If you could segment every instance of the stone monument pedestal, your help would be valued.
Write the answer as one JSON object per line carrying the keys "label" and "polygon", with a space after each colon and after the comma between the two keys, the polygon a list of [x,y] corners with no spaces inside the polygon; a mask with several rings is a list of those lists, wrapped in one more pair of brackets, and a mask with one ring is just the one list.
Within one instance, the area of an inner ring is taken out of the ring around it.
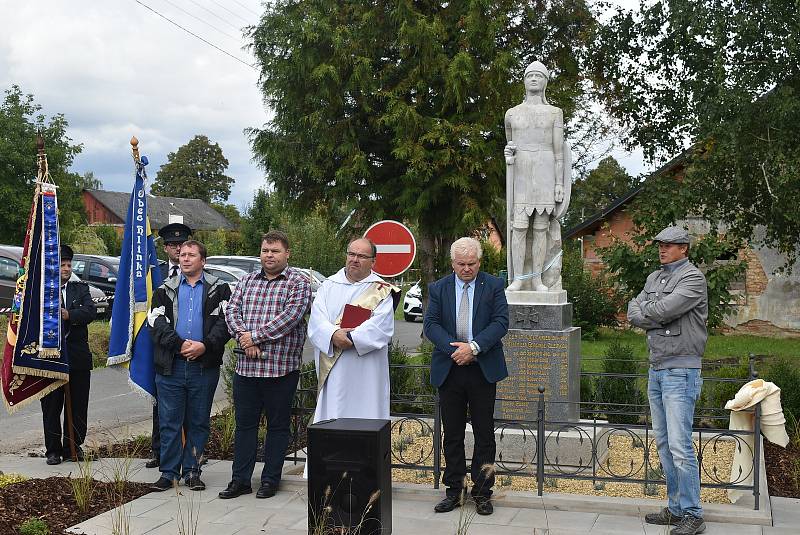
{"label": "stone monument pedestal", "polygon": [[[550,292],[507,292],[509,303],[509,330],[503,341],[509,377],[497,384],[497,400],[495,406],[495,419],[535,421],[537,417],[538,387],[545,387],[546,420],[553,423],[550,427],[557,427],[561,423],[577,423],[579,419],[580,385],[580,328],[572,326],[572,303],[566,303],[566,291],[563,303],[541,303],[521,304],[517,294],[549,294]],[[551,292],[556,296],[560,296],[561,292]]]}

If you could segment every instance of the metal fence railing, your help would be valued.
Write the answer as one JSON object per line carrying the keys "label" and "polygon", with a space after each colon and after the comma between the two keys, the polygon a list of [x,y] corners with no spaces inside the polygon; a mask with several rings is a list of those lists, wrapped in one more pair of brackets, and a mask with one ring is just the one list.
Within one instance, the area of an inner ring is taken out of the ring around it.
{"label": "metal fence railing", "polygon": [[[530,420],[495,419],[497,443],[495,476],[534,477],[538,494],[542,495],[546,483],[561,479],[590,481],[596,489],[609,482],[641,484],[646,494],[653,494],[657,485],[666,485],[658,459],[646,395],[647,370],[629,373],[581,372],[582,384],[592,383],[592,399],[578,402],[581,418],[579,422],[558,420],[549,416],[555,404],[576,402],[547,400],[543,386],[533,400],[505,400],[533,404]],[[716,401],[758,375],[755,369],[757,359],[751,355],[747,360],[704,364],[702,393],[695,412],[693,429],[702,488],[735,489],[753,494],[755,509],[759,509],[761,456],[761,425],[759,404],[752,409],[754,425],[752,430],[728,430],[728,413]],[[429,367],[422,365],[391,365],[392,467],[432,472],[434,487],[438,489],[442,468],[442,426],[436,390],[428,384]],[[316,377],[313,369],[302,372],[293,410],[292,451],[287,460],[305,462],[305,430],[313,415],[316,397]],[[720,465],[717,453],[727,443],[727,451],[742,450],[752,461],[752,468],[729,477],[730,465]],[[624,442],[632,453],[626,464],[613,464],[607,452]],[[607,386],[615,381],[627,384],[628,400],[608,393],[615,390]]]}

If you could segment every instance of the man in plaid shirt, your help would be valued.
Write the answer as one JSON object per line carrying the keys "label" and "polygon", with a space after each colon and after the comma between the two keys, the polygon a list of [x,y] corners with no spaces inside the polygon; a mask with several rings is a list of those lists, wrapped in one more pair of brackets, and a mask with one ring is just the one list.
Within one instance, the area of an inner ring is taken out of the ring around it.
{"label": "man in plaid shirt", "polygon": [[290,436],[289,430],[291,406],[298,382],[306,331],[304,316],[309,309],[311,294],[310,282],[302,273],[288,266],[289,250],[288,236],[281,231],[270,231],[262,237],[260,255],[262,270],[248,274],[240,280],[229,302],[225,315],[229,330],[244,353],[239,352],[233,382],[233,394],[236,423],[232,479],[227,488],[219,493],[221,499],[233,498],[252,492],[251,479],[255,467],[258,426],[262,412],[266,413],[268,430],[263,451],[264,465],[256,498],[268,498],[275,495],[280,480],[283,461]]}

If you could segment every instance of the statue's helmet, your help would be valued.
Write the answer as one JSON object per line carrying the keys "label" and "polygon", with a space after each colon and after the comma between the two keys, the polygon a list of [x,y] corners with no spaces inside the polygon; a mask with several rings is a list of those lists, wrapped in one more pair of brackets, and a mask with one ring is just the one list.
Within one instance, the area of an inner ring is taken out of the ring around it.
{"label": "statue's helmet", "polygon": [[524,77],[530,72],[539,72],[544,75],[546,79],[549,79],[549,71],[545,65],[537,60],[528,65],[524,73]]}

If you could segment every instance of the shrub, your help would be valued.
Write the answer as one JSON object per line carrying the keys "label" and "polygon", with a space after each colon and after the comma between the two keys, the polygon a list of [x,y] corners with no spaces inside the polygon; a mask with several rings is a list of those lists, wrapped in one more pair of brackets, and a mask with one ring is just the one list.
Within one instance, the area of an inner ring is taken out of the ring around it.
{"label": "shrub", "polygon": [[604,276],[593,276],[584,270],[583,262],[578,251],[572,248],[565,248],[562,267],[562,281],[563,287],[567,292],[568,298],[573,304],[573,325],[581,328],[581,334],[584,339],[592,339],[596,337],[600,326],[615,326],[617,322],[616,315],[622,304],[621,298]]}
{"label": "shrub", "polygon": [[774,382],[781,390],[781,402],[784,412],[790,412],[795,416],[800,416],[800,370],[797,365],[797,358],[782,357],[774,360],[768,366],[762,378]]}
{"label": "shrub", "polygon": [[497,250],[493,244],[486,240],[482,240],[481,244],[483,251],[483,255],[481,259],[481,270],[494,275],[498,275],[502,270],[506,270],[507,258],[507,254],[505,249]]}
{"label": "shrub", "polygon": [[40,518],[32,517],[23,522],[19,527],[19,533],[22,535],[49,535],[50,531],[49,527],[45,521]]}
{"label": "shrub", "polygon": [[581,374],[580,379],[580,403],[581,418],[591,419],[596,416],[595,405],[591,400],[595,400],[596,394],[596,378],[592,376],[588,376]]}
{"label": "shrub", "polygon": [[95,227],[85,226],[82,225],[75,228],[66,234],[62,243],[68,244],[73,248],[76,253],[85,254],[105,255],[109,254],[107,247],[103,239],[95,232]]}
{"label": "shrub", "polygon": [[110,225],[97,225],[92,227],[96,235],[104,242],[108,255],[113,256],[119,256],[121,252],[121,245],[122,239],[120,234],[118,234],[114,227]]}
{"label": "shrub", "polygon": [[[391,407],[393,412],[417,414],[432,414],[432,407],[426,403],[428,396],[432,396],[436,390],[430,385],[428,378],[428,366],[424,368],[412,367],[390,367],[390,385],[392,402]],[[393,342],[389,348],[389,356],[390,366],[409,366],[417,364],[423,365],[430,364],[430,353],[423,353],[422,362],[414,362],[403,347],[397,345]]]}
{"label": "shrub", "polygon": [[[641,382],[631,377],[599,377],[595,387],[596,391],[595,398],[598,403],[611,404],[616,405],[606,407],[608,421],[612,423],[627,424],[635,424],[639,422],[641,409],[640,405],[644,403],[645,397],[641,387]],[[612,374],[635,374],[640,372],[640,364],[641,360],[636,357],[631,347],[614,340],[609,346],[603,357],[602,364],[602,372]],[[627,414],[613,414],[616,412],[622,412]]]}
{"label": "shrub", "polygon": [[[732,363],[716,367],[706,367],[703,373],[704,381],[700,397],[696,405],[696,415],[701,418],[702,425],[719,428],[727,427],[729,415],[723,410],[727,401],[732,399],[744,383],[750,380],[748,358],[741,358],[738,364]],[[715,379],[740,379],[736,382],[723,382]]]}
{"label": "shrub", "polygon": [[221,367],[221,376],[223,383],[223,389],[226,395],[227,400],[230,406],[233,406],[233,379],[235,372],[237,358],[233,350],[236,346],[236,342],[231,339],[226,345],[223,355],[223,363]]}

